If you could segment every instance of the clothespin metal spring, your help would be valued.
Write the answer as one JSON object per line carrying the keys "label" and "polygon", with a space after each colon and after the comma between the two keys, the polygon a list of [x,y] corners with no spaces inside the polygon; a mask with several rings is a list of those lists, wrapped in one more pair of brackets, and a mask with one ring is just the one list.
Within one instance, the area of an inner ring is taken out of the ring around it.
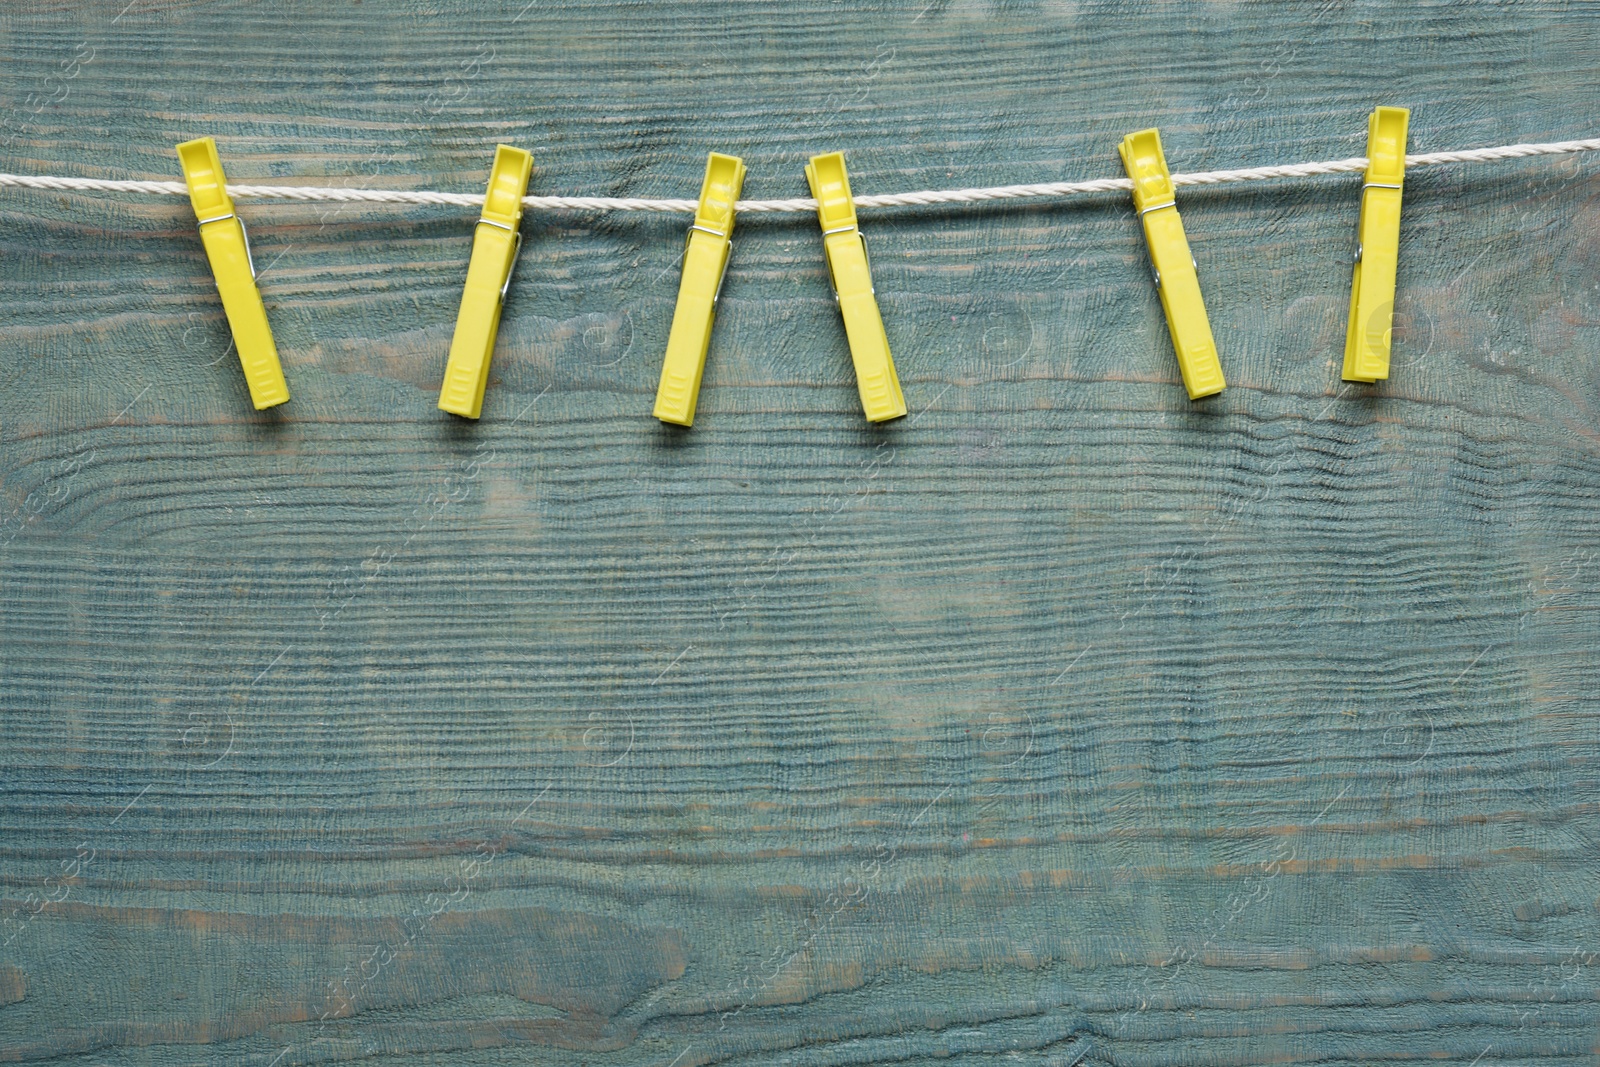
{"label": "clothespin metal spring", "polygon": [[248,229],[243,218],[231,212],[225,214],[198,220],[197,229],[202,228],[208,224],[226,221],[232,219],[237,219],[244,238],[244,248],[252,280],[258,280],[258,274],[254,265]]}

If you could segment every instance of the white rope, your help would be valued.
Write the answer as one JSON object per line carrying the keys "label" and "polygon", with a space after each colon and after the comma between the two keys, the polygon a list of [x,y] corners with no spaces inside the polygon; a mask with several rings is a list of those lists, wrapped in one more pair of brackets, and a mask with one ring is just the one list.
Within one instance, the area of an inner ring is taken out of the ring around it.
{"label": "white rope", "polygon": [[[1132,182],[1122,177],[1094,180],[859,196],[854,199],[859,208],[901,207],[1047,197],[1132,190]],[[228,193],[239,199],[439,205],[482,208],[483,194],[229,184]],[[1365,156],[1339,160],[1172,175],[1173,184],[1180,187],[1358,172],[1368,165]],[[1600,138],[1549,143],[1535,143],[1410,155],[1406,157],[1407,168],[1457,162],[1481,162],[1600,150]],[[188,195],[184,182],[115,180],[0,174],[0,186],[63,191],[107,192],[173,196]],[[639,211],[693,214],[698,201],[687,199],[525,196],[526,210]],[[738,213],[791,213],[816,211],[815,199],[739,200]]]}

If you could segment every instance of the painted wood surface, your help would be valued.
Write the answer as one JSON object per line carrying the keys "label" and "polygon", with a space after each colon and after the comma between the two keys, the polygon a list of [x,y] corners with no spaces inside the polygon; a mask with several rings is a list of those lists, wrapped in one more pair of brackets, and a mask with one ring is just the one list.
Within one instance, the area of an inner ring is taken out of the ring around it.
{"label": "painted wood surface", "polygon": [[[1583,158],[1419,170],[1407,180],[1394,377],[1375,388],[1338,382],[1360,180],[1356,176],[1184,193],[1182,203],[1230,387],[1204,404],[1186,401],[1126,198],[862,214],[910,418],[880,429],[863,424],[813,219],[743,219],[693,431],[650,419],[686,218],[531,214],[481,423],[452,420],[434,407],[472,235],[470,213],[434,208],[244,205],[294,400],[275,414],[251,411],[186,202],[7,191],[0,212],[0,1060],[68,1064],[946,1064],[1594,1063],[1597,1053],[1600,616],[1600,186]],[[116,3],[17,5],[0,17],[3,170],[175,179],[174,143],[212,133],[233,180],[480,191],[496,141],[535,152],[534,192],[693,197],[709,149],[745,156],[748,197],[804,196],[807,155],[845,149],[857,193],[1117,175],[1120,136],[1156,124],[1176,170],[1359,156],[1374,104],[1410,105],[1414,151],[1590,136],[1600,129],[1600,22],[1588,4],[739,3]]]}

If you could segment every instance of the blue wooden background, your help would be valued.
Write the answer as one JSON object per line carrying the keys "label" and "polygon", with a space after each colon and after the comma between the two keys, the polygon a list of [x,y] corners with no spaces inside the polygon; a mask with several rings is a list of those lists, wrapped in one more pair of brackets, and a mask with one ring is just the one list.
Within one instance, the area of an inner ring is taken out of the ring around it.
{"label": "blue wooden background", "polygon": [[[1127,198],[862,213],[910,418],[878,429],[863,422],[812,218],[742,220],[695,428],[681,433],[649,418],[687,219],[638,215],[531,214],[481,423],[453,421],[434,406],[471,240],[471,212],[441,208],[244,204],[294,400],[277,413],[252,412],[186,201],[5,191],[0,215],[0,1061],[82,1064],[950,1064],[1593,1064],[1600,1046],[1600,728],[1600,184],[1587,157],[1417,170],[1407,181],[1393,378],[1373,388],[1339,382],[1359,176],[1190,191],[1181,200],[1231,388],[1201,405],[1185,400]],[[1414,152],[1600,134],[1600,12],[1590,4],[932,2],[790,3],[117,2],[13,4],[0,17],[0,170],[173,180],[177,141],[214,134],[233,181],[481,191],[495,142],[534,152],[534,192],[693,197],[709,149],[745,156],[748,197],[804,196],[807,156],[843,148],[858,193],[1115,176],[1120,136],[1156,124],[1175,170],[1359,156],[1374,104],[1409,105]]]}

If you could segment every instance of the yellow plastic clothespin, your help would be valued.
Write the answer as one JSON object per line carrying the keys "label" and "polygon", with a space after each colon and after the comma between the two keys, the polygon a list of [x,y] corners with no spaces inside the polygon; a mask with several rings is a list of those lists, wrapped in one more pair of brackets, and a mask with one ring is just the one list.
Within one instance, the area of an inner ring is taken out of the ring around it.
{"label": "yellow plastic clothespin", "polygon": [[1133,185],[1133,200],[1143,224],[1159,294],[1186,389],[1191,400],[1222,392],[1225,383],[1198,281],[1197,270],[1175,202],[1175,192],[1156,128],[1126,135],[1118,150]]}
{"label": "yellow plastic clothespin", "polygon": [[482,214],[477,224],[462,300],[441,388],[438,408],[459,416],[476,419],[480,414],[503,305],[521,242],[520,227],[523,211],[523,201],[534,163],[530,153],[504,144],[497,146]]}
{"label": "yellow plastic clothespin", "polygon": [[859,228],[842,152],[814,156],[806,167],[806,175],[816,201],[831,281],[844,323],[856,372],[859,393],[867,419],[875,423],[904,416],[907,411],[872,284],[867,248]]}
{"label": "yellow plastic clothespin", "polygon": [[686,426],[692,426],[719,295],[729,261],[736,205],[747,169],[740,158],[713,152],[709,156],[695,220],[687,234],[679,295],[670,331],[653,414],[661,421]]}
{"label": "yellow plastic clothespin", "polygon": [[214,139],[206,137],[179,144],[176,149],[198,222],[199,231],[216,283],[255,408],[259,410],[286,403],[290,396],[257,284],[247,232],[226,189],[226,180]]}
{"label": "yellow plastic clothespin", "polygon": [[1402,190],[1404,176],[1409,110],[1396,107],[1377,107],[1369,117],[1368,164],[1365,175],[1358,228],[1358,239],[1342,378],[1347,381],[1373,382],[1389,377],[1393,310],[1396,282]]}

